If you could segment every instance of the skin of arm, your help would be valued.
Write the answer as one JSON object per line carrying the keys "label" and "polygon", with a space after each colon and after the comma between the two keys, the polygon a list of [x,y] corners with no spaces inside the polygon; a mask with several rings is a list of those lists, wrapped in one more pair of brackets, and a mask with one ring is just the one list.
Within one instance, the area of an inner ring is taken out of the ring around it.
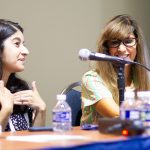
{"label": "skin of arm", "polygon": [[2,131],[4,131],[6,126],[8,122],[9,117],[13,110],[13,96],[10,92],[9,90],[4,87],[4,82],[2,81],[0,81],[0,124],[2,127]]}
{"label": "skin of arm", "polygon": [[[83,76],[82,80],[83,92],[84,90],[83,95],[87,96],[85,95],[86,92],[88,96],[84,98],[92,100],[92,95],[95,95],[96,98],[96,102],[93,104],[92,104],[97,112],[102,116],[105,117],[118,117],[119,115],[119,107],[116,103],[112,97],[111,94],[105,85],[103,81],[99,75],[98,76],[97,72],[90,71]],[[105,89],[103,91],[99,92],[101,89]],[[97,95],[99,96],[96,97],[96,95]]]}
{"label": "skin of arm", "polygon": [[119,117],[119,107],[112,98],[106,98],[102,99],[96,103],[94,105],[95,108],[98,113],[105,117]]}
{"label": "skin of arm", "polygon": [[46,116],[46,112],[45,108],[42,110],[43,109],[37,110],[32,114],[34,114],[33,117],[33,126],[45,126]]}
{"label": "skin of arm", "polygon": [[40,96],[36,87],[36,83],[34,80],[32,83],[33,94],[34,93],[37,104],[38,104],[37,107],[35,114],[35,117],[33,119],[33,126],[44,126],[45,125],[46,117],[46,105]]}

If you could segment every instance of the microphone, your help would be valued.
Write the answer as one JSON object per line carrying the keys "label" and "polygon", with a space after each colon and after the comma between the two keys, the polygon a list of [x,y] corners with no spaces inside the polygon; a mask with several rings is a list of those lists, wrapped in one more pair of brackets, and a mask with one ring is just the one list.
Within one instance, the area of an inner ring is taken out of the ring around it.
{"label": "microphone", "polygon": [[144,68],[149,71],[150,71],[150,69],[142,64],[140,64],[140,63],[129,60],[114,56],[107,55],[102,53],[91,52],[90,50],[86,49],[80,49],[79,52],[79,58],[84,61],[88,60],[103,61],[107,61],[114,62],[120,64],[135,64],[140,66]]}
{"label": "microphone", "polygon": [[92,52],[87,49],[80,49],[79,54],[79,58],[84,61],[85,60],[89,60],[104,61],[108,61],[115,62],[123,64],[134,64],[134,63],[133,61],[125,60],[125,59],[114,56],[110,56],[102,53],[96,53]]}

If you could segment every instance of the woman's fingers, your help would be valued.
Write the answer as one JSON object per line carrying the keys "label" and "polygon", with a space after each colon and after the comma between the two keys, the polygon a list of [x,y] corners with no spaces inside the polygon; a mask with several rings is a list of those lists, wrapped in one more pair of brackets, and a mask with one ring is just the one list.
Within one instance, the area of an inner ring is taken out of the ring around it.
{"label": "woman's fingers", "polygon": [[22,91],[14,93],[14,104],[23,105],[31,105],[33,102],[33,94],[31,90],[24,90],[26,91]]}

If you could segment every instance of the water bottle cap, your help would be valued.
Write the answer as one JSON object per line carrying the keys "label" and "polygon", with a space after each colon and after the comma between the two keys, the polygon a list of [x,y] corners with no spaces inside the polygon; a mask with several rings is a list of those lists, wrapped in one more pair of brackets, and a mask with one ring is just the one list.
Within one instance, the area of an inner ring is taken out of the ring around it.
{"label": "water bottle cap", "polygon": [[135,93],[132,91],[126,91],[125,94],[125,99],[128,98],[135,98]]}
{"label": "water bottle cap", "polygon": [[64,94],[59,94],[56,96],[57,100],[66,100],[66,95]]}
{"label": "water bottle cap", "polygon": [[138,91],[137,94],[138,97],[150,97],[150,91]]}

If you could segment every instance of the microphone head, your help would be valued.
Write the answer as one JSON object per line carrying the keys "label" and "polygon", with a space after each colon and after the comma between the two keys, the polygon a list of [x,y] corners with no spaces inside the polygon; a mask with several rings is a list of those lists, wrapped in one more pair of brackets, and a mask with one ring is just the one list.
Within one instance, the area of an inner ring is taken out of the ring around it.
{"label": "microphone head", "polygon": [[89,57],[91,53],[88,49],[80,49],[79,52],[79,58],[82,60],[89,60]]}

